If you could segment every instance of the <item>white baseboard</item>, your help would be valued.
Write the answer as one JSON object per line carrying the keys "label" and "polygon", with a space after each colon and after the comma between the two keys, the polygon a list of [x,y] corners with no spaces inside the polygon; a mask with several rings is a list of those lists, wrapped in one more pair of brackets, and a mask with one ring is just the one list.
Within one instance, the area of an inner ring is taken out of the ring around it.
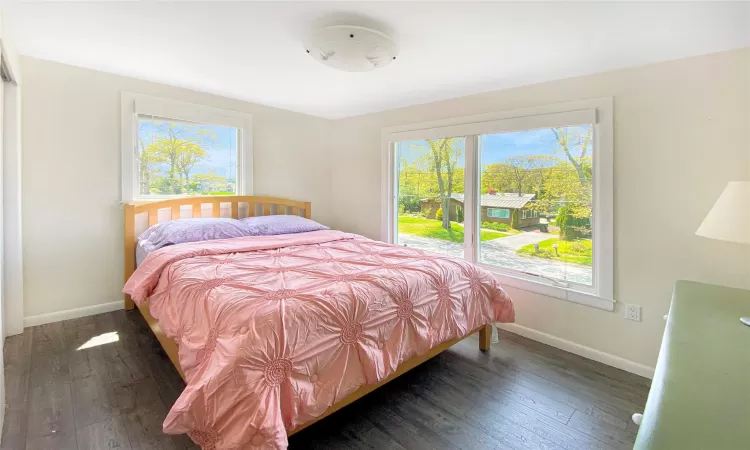
{"label": "white baseboard", "polygon": [[24,317],[24,327],[29,327],[67,320],[119,310],[124,308],[124,302],[122,300],[113,302],[95,305],[72,309],[37,315]]}
{"label": "white baseboard", "polygon": [[497,324],[499,328],[503,329],[522,336],[572,353],[589,359],[645,377],[652,379],[654,375],[654,368],[623,358],[613,355],[570,341],[536,330],[516,324]]}

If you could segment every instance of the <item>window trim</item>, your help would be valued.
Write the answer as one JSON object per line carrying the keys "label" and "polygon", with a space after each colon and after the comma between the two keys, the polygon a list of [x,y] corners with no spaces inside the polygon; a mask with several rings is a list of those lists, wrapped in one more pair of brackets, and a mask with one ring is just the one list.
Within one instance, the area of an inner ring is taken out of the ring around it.
{"label": "window trim", "polygon": [[381,135],[382,156],[381,161],[381,239],[386,242],[394,242],[397,216],[397,183],[395,159],[396,142],[406,140],[438,138],[450,136],[466,136],[465,165],[472,170],[465,170],[465,202],[479,203],[476,197],[479,173],[476,162],[477,135],[481,134],[514,131],[558,125],[562,117],[571,120],[592,123],[595,128],[593,144],[596,152],[594,160],[592,232],[596,240],[593,251],[593,264],[594,288],[588,289],[582,285],[571,283],[563,286],[558,282],[535,276],[527,276],[519,272],[510,272],[497,267],[479,264],[477,259],[479,248],[477,219],[471,215],[480,213],[481,207],[464,209],[466,236],[464,258],[493,272],[498,280],[505,285],[540,294],[609,311],[614,311],[614,225],[613,164],[614,142],[613,97],[606,97],[526,108],[384,128]]}
{"label": "window trim", "polygon": [[123,91],[121,97],[121,198],[123,202],[140,201],[153,201],[183,197],[183,195],[158,195],[140,196],[137,191],[138,181],[137,165],[134,153],[138,127],[137,123],[138,115],[150,115],[170,120],[230,127],[238,129],[237,158],[237,195],[253,195],[253,140],[252,115],[240,112],[184,102],[171,99]]}

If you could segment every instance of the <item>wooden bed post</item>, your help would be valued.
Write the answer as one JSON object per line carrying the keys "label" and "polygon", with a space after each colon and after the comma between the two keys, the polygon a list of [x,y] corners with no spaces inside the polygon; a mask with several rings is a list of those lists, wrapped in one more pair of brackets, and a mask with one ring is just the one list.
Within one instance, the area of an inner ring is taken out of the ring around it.
{"label": "wooden bed post", "polygon": [[[131,204],[125,204],[125,238],[124,253],[124,282],[128,282],[127,281],[135,270],[135,249],[136,245],[135,238],[135,205]],[[131,310],[136,306],[128,294],[124,294],[124,310]]]}
{"label": "wooden bed post", "polygon": [[490,347],[492,335],[492,325],[487,324],[479,330],[479,347],[481,351],[489,351]]}

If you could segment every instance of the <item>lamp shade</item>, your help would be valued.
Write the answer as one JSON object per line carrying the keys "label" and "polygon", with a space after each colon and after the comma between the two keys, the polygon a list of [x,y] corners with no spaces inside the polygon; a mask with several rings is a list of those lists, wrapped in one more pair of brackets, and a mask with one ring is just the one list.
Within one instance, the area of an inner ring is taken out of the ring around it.
{"label": "lamp shade", "polygon": [[733,181],[728,184],[703,221],[696,232],[697,235],[714,239],[738,243],[750,244],[750,181]]}

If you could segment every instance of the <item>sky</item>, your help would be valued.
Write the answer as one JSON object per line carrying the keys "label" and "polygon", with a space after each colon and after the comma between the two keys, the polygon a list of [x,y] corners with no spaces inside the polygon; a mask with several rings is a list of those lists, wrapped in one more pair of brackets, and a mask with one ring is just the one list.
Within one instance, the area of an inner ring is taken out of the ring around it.
{"label": "sky", "polygon": [[[193,168],[191,175],[202,173],[213,173],[231,180],[236,179],[237,139],[237,129],[228,127],[177,122],[177,123],[185,138],[197,138],[204,149],[207,153],[207,157]],[[160,137],[166,137],[165,128],[169,122],[162,120],[155,120],[138,118],[139,134],[146,146]],[[162,164],[158,166],[163,174],[169,173],[169,164]]]}
{"label": "sky", "polygon": [[[487,165],[503,161],[512,156],[541,155],[550,155],[565,158],[564,154],[560,149],[555,137],[549,128],[542,129],[484,135],[480,136],[481,164]],[[404,158],[409,164],[414,162],[428,151],[427,141],[421,140],[419,141],[403,141],[398,143],[399,159]],[[591,125],[567,127],[569,136],[575,136],[585,133]],[[572,145],[568,147],[574,156],[580,156],[580,149]],[[464,167],[464,156],[462,155],[459,162],[458,167]],[[463,151],[465,142],[462,138],[458,146]],[[588,156],[592,151],[592,144],[588,145]]]}

